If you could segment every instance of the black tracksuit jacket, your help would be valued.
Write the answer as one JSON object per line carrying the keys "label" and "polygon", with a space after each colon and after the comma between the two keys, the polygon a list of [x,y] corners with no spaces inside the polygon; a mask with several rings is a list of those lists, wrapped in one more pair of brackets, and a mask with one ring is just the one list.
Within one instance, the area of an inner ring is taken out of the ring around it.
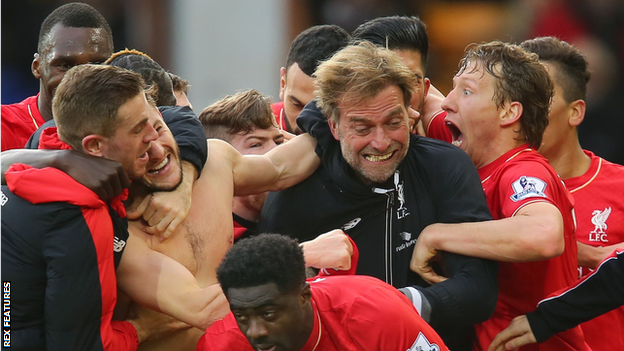
{"label": "black tracksuit jacket", "polygon": [[386,183],[373,186],[364,184],[353,175],[353,171],[342,156],[339,143],[333,138],[326,119],[314,103],[308,104],[297,119],[299,126],[318,140],[317,153],[323,162],[314,174],[300,184],[280,192],[270,194],[263,208],[259,231],[286,234],[303,241],[310,240],[323,233],[341,227],[357,244],[360,254],[357,273],[375,276],[397,287],[413,286],[418,289],[431,305],[430,323],[452,350],[470,350],[472,325],[488,319],[494,311],[497,297],[497,262],[448,253],[443,253],[444,261],[440,268],[448,280],[431,286],[410,270],[409,264],[414,246],[419,234],[427,225],[438,222],[453,223],[489,220],[491,217],[476,169],[464,151],[448,143],[417,136],[411,136],[409,151],[395,173]]}

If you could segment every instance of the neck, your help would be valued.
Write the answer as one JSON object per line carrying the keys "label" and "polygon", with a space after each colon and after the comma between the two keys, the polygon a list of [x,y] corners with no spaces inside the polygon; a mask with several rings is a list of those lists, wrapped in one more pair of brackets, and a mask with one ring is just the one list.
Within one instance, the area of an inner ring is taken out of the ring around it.
{"label": "neck", "polygon": [[591,160],[583,151],[576,135],[569,138],[557,147],[540,153],[544,156],[559,175],[564,180],[582,175],[590,168]]}
{"label": "neck", "polygon": [[45,92],[41,86],[40,90],[40,94],[37,100],[37,106],[40,114],[45,121],[49,121],[52,117],[51,99],[46,96]]}
{"label": "neck", "polygon": [[473,158],[473,162],[478,170],[483,167],[495,161],[503,155],[511,150],[520,146],[526,143],[523,138],[519,140],[512,138],[503,136],[496,139],[492,141],[486,146],[484,146],[486,152],[480,152],[478,158]]}

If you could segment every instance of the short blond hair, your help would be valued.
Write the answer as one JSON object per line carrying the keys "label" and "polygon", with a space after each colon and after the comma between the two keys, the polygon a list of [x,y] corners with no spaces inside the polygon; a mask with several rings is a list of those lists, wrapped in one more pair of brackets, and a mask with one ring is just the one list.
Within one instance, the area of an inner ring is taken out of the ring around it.
{"label": "short blond hair", "polygon": [[347,46],[319,66],[314,75],[315,79],[315,94],[318,98],[317,105],[323,113],[337,123],[339,122],[339,112],[338,103],[343,102],[358,103],[373,98],[386,88],[390,86],[396,86],[401,90],[406,108],[410,105],[411,96],[415,89],[416,79],[413,73],[404,65],[399,56],[390,50],[378,47],[368,42],[363,41]]}

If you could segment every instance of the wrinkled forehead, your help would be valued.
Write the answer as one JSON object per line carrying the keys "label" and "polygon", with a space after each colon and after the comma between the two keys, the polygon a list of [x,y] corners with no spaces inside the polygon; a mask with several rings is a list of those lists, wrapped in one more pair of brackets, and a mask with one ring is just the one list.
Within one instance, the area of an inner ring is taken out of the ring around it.
{"label": "wrinkled forehead", "polygon": [[100,53],[107,57],[111,55],[113,50],[112,41],[105,29],[101,28],[75,27],[67,27],[59,23],[55,25],[43,39],[44,52],[39,54],[50,52],[57,54],[70,53],[75,51],[80,52]]}
{"label": "wrinkled forehead", "polygon": [[229,288],[227,292],[227,298],[232,309],[255,309],[262,308],[263,306],[283,304],[288,294],[281,293],[275,283],[269,283],[251,287],[233,288]]}

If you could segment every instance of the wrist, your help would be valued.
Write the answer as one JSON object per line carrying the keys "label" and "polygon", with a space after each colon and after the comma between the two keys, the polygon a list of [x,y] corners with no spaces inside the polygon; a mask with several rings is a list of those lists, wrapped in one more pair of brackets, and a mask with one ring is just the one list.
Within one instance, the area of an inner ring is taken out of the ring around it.
{"label": "wrist", "polygon": [[306,246],[309,246],[309,240],[308,242],[300,243],[299,246],[302,249],[304,258],[305,266],[308,267],[316,267],[315,263],[313,261],[312,263],[312,258],[308,251],[307,255],[306,252]]}
{"label": "wrist", "polygon": [[131,324],[134,328],[136,332],[138,341],[139,344],[144,341],[147,337],[147,336],[142,328],[138,322],[134,320],[127,320],[127,322]]}

